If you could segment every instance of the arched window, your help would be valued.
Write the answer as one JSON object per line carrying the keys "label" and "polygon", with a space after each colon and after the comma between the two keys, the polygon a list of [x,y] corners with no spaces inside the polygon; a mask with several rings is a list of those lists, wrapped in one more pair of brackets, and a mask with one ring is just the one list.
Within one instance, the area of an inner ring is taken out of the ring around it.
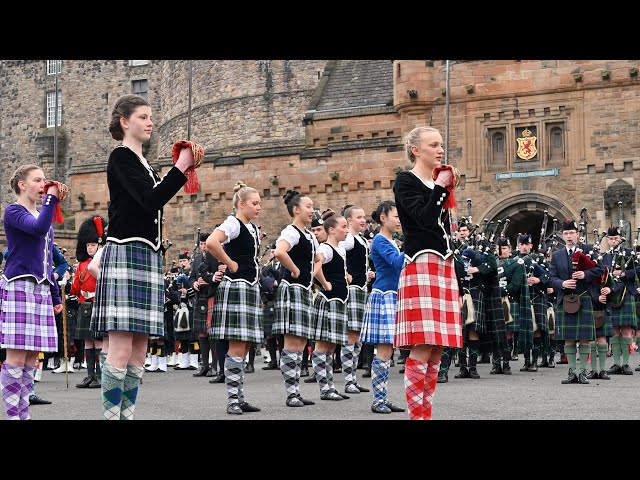
{"label": "arched window", "polygon": [[491,154],[492,158],[491,164],[495,166],[506,166],[507,162],[505,151],[505,136],[503,131],[494,131],[491,135]]}
{"label": "arched window", "polygon": [[565,158],[565,153],[564,130],[563,126],[558,124],[553,124],[548,127],[549,157],[549,162],[563,162]]}

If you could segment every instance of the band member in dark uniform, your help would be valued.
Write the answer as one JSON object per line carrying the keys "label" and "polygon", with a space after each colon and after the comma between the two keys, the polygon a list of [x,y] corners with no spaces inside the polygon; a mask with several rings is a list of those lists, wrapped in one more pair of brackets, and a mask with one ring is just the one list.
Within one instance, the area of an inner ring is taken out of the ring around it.
{"label": "band member in dark uniform", "polygon": [[635,290],[635,268],[633,264],[633,253],[630,249],[621,247],[622,237],[618,227],[612,226],[607,233],[607,241],[610,249],[602,256],[601,264],[608,269],[608,282],[602,289],[600,293],[606,296],[606,303],[613,327],[613,335],[610,340],[614,363],[608,371],[609,374],[616,374],[633,375],[633,370],[629,367],[630,348],[633,342],[633,332],[637,327],[637,323],[634,294]]}
{"label": "band member in dark uniform", "polygon": [[[600,295],[599,286],[600,279],[604,272],[602,266],[597,264],[580,267],[580,259],[584,262],[584,253],[577,251],[578,228],[574,220],[568,219],[562,226],[562,235],[566,246],[553,253],[550,266],[550,282],[557,294],[556,307],[556,339],[564,342],[564,350],[569,362],[569,370],[567,379],[563,380],[563,384],[579,383],[588,384],[586,368],[590,347],[590,342],[595,339],[595,331],[592,299],[598,300]],[[576,371],[576,342],[579,342],[580,356],[580,368]],[[582,248],[586,251],[592,251],[592,246],[584,244]]]}
{"label": "band member in dark uniform", "polygon": [[190,273],[191,288],[195,290],[193,321],[193,330],[196,334],[202,361],[202,366],[192,375],[196,377],[209,376],[208,374],[212,369],[209,362],[210,353],[213,353],[212,358],[214,367],[216,363],[215,342],[212,347],[209,337],[208,319],[209,305],[212,301],[224,273],[218,269],[221,264],[206,248],[206,241],[209,235],[208,233],[199,233],[199,246],[200,250],[194,257]]}

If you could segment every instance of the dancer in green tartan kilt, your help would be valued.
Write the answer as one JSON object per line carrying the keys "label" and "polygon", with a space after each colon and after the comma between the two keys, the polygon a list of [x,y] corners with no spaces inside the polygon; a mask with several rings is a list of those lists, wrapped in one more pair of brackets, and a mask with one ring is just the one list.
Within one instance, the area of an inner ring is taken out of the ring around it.
{"label": "dancer in green tartan kilt", "polygon": [[142,145],[151,138],[153,127],[151,107],[147,100],[137,95],[124,95],[117,100],[112,110],[109,131],[114,139],[123,143],[112,150],[107,163],[107,180],[109,191],[109,224],[107,242],[101,253],[100,270],[92,312],[91,331],[108,333],[108,345],[103,348],[109,350],[102,369],[101,384],[103,413],[106,419],[127,420],[133,417],[142,376],[149,335],[164,335],[164,284],[162,270],[162,231],[163,207],[187,182],[186,170],[194,168],[194,145],[190,148],[181,148],[173,167],[161,178],[144,157]]}
{"label": "dancer in green tartan kilt", "polygon": [[633,331],[637,326],[636,312],[634,297],[636,272],[632,260],[634,256],[630,249],[621,248],[622,238],[618,228],[614,226],[607,231],[607,242],[610,249],[603,255],[601,264],[606,267],[611,280],[602,289],[600,293],[606,296],[607,310],[609,309],[614,332],[610,340],[614,361],[612,367],[608,370],[608,374],[616,374],[633,375],[633,371],[628,364],[633,340]]}
{"label": "dancer in green tartan kilt", "polygon": [[206,241],[207,248],[214,257],[227,266],[226,272],[215,294],[211,333],[211,338],[229,340],[229,348],[225,358],[224,372],[228,398],[227,413],[233,415],[261,411],[258,407],[249,404],[244,397],[244,361],[253,343],[261,343],[263,338],[263,330],[261,322],[262,305],[259,287],[259,268],[260,234],[258,227],[251,222],[258,217],[261,207],[261,200],[257,191],[238,181],[234,187],[233,205],[236,213],[230,216],[216,228]]}
{"label": "dancer in green tartan kilt", "polygon": [[[586,368],[590,347],[589,342],[595,339],[595,331],[592,301],[597,300],[600,294],[599,283],[604,270],[602,266],[592,261],[583,253],[576,248],[578,236],[578,229],[575,220],[568,220],[562,224],[562,235],[566,246],[553,253],[550,268],[550,275],[551,285],[557,294],[556,313],[556,340],[564,340],[565,350],[569,365],[568,378],[561,383],[566,384],[576,383],[588,384]],[[579,342],[580,356],[580,369],[576,375],[576,342]],[[586,251],[593,250],[589,244],[581,247]]]}

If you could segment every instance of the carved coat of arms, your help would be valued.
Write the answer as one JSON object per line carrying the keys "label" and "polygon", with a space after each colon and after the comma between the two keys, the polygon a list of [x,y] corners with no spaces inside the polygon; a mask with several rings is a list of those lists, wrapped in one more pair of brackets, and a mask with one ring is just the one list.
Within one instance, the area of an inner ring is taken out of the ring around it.
{"label": "carved coat of arms", "polygon": [[537,149],[536,145],[537,137],[533,135],[531,131],[526,128],[522,133],[522,137],[517,139],[518,145],[517,156],[523,160],[529,160],[533,158],[537,155]]}

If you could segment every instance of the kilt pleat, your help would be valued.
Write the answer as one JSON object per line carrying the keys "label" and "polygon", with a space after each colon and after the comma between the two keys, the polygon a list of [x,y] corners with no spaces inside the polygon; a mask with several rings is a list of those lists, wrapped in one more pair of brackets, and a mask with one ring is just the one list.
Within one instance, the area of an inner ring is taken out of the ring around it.
{"label": "kilt pleat", "polygon": [[554,305],[556,317],[555,336],[556,340],[595,340],[595,325],[593,317],[593,310],[591,298],[587,292],[580,296],[580,309],[574,314],[570,314],[566,313],[561,305]]}
{"label": "kilt pleat", "polygon": [[316,318],[316,325],[312,339],[318,341],[322,341],[337,344],[346,344],[348,339],[347,331],[348,317],[346,304],[337,299],[329,301],[322,294],[318,294],[315,298],[314,307]]}
{"label": "kilt pleat", "polygon": [[207,322],[209,307],[208,309],[209,300],[208,298],[206,303],[201,299],[194,301],[192,330],[197,334],[200,333],[208,333]]}
{"label": "kilt pleat", "polygon": [[428,252],[420,255],[412,262],[406,265],[402,270],[399,281],[394,344],[396,348],[409,348],[414,345],[428,344],[462,348],[462,326],[460,310],[460,295],[454,268],[453,257],[443,259],[438,255]]}
{"label": "kilt pleat", "polygon": [[48,282],[38,283],[31,277],[19,278],[10,282],[6,282],[6,277],[2,276],[0,283],[0,348],[45,352],[56,352],[58,348],[58,337],[50,290],[51,286]]}
{"label": "kilt pleat", "polygon": [[316,326],[316,322],[312,291],[306,289],[299,285],[290,285],[285,282],[281,282],[276,291],[276,298],[274,308],[274,322],[272,330],[272,334],[286,334],[298,336],[304,338],[310,338],[314,333]]}
{"label": "kilt pleat", "polygon": [[364,318],[360,338],[360,342],[371,344],[393,344],[394,339],[397,298],[397,292],[393,291],[383,292],[375,287],[369,295],[364,313]]}
{"label": "kilt pleat", "polygon": [[477,286],[475,286],[469,289],[470,295],[473,303],[474,313],[473,311],[474,317],[472,322],[467,323],[467,307],[463,304],[461,311],[462,322],[464,330],[473,331],[480,333],[486,333],[486,317],[484,305],[485,301],[483,292],[481,288]]}
{"label": "kilt pleat", "polygon": [[619,308],[610,307],[611,314],[610,315],[613,327],[618,327],[629,326],[633,329],[637,328],[637,323],[635,303],[634,297],[628,292],[624,296],[623,304]]}
{"label": "kilt pleat", "polygon": [[365,309],[367,304],[367,291],[352,285],[348,286],[348,299],[346,304],[348,319],[348,331],[361,332]]}
{"label": "kilt pleat", "polygon": [[98,279],[90,329],[95,332],[126,331],[160,336],[164,336],[164,280],[162,272],[162,256],[143,242],[133,242],[122,244],[107,241],[100,262],[100,274]]}
{"label": "kilt pleat", "polygon": [[549,324],[547,312],[547,308],[548,302],[546,297],[544,294],[540,294],[532,298],[531,303],[534,309],[535,319],[538,329],[543,332],[549,332]]}
{"label": "kilt pleat", "polygon": [[264,337],[262,323],[262,305],[258,282],[252,285],[243,281],[232,281],[224,276],[214,296],[212,324],[210,336],[216,339],[235,340],[239,341],[261,343]]}

